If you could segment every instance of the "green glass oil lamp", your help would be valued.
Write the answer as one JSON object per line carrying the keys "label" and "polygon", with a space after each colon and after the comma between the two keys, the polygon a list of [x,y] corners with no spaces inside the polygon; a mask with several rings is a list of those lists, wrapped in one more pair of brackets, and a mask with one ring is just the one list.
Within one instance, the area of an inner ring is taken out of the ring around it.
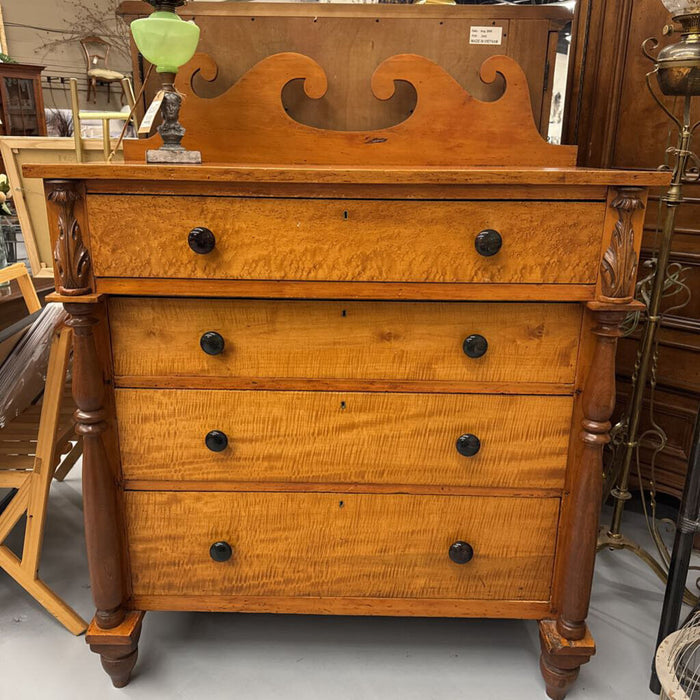
{"label": "green glass oil lamp", "polygon": [[147,163],[183,163],[192,164],[201,163],[201,153],[197,151],[188,151],[180,144],[186,130],[179,122],[181,97],[173,85],[177,70],[191,59],[195,52],[199,40],[200,30],[192,21],[184,21],[175,11],[176,7],[186,4],[183,0],[147,0],[154,8],[154,12],[148,17],[136,20],[131,23],[131,31],[137,47],[144,58],[156,67],[156,71],[161,75],[163,90],[161,112],[163,121],[158,130],[164,143],[159,149],[147,151]]}

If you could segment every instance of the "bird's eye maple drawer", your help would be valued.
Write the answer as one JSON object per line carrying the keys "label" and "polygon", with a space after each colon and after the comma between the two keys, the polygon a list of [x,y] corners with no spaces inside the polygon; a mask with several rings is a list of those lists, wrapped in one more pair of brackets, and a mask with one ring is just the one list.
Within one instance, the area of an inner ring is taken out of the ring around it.
{"label": "bird's eye maple drawer", "polygon": [[595,284],[605,209],[603,202],[520,201],[433,201],[293,199],[155,196],[139,195],[125,196],[92,194],[88,199],[92,261],[96,277],[137,277],[150,278],[442,283],[530,283]]}
{"label": "bird's eye maple drawer", "polygon": [[410,484],[557,489],[563,487],[573,400],[571,396],[511,396],[464,394],[362,393],[357,392],[233,391],[118,389],[115,396],[124,478],[138,480],[162,480]]}
{"label": "bird's eye maple drawer", "polygon": [[574,378],[582,310],[579,304],[431,302],[367,302],[177,299],[112,297],[109,303],[114,369],[118,386],[148,380],[168,386],[177,378],[188,387],[211,387],[211,379],[242,378],[252,382],[268,378],[307,380],[383,380],[413,382],[537,382],[571,384]]}
{"label": "bird's eye maple drawer", "polygon": [[126,491],[124,502],[134,598],[156,596],[149,604],[157,610],[157,596],[342,596],[544,601],[549,600],[559,509],[558,498],[524,498],[306,493],[206,493]]}

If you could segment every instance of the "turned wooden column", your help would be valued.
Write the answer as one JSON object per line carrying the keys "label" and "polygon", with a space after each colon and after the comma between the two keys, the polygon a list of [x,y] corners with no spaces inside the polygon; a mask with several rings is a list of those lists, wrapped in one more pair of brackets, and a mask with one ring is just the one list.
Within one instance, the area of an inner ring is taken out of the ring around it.
{"label": "turned wooden column", "polygon": [[576,405],[574,435],[581,442],[579,448],[573,448],[576,459],[569,466],[568,492],[565,496],[562,516],[566,523],[561,543],[555,597],[557,618],[539,622],[542,652],[540,665],[549,698],[562,700],[579,673],[579,669],[595,652],[595,645],[586,624],[593,578],[603,481],[603,448],[610,441],[611,418],[615,405],[615,359],[621,324],[629,312],[644,307],[633,300],[644,211],[643,192],[637,187],[610,189],[605,225],[607,231],[596,288],[596,300],[587,304],[588,321],[593,347],[584,353],[577,385],[582,394]]}
{"label": "turned wooden column", "polygon": [[594,328],[595,344],[593,355],[582,398],[581,427],[578,437],[583,444],[568,498],[567,520],[573,524],[562,544],[564,562],[559,577],[559,612],[556,619],[540,621],[540,638],[542,650],[540,665],[548,696],[554,700],[562,700],[577,677],[581,665],[587,663],[595,651],[595,644],[586,624],[593,577],[600,506],[602,500],[603,468],[603,447],[609,441],[610,421],[615,402],[615,358],[617,341],[621,334],[619,327],[629,310],[629,306],[592,302],[587,305],[597,320]]}
{"label": "turned wooden column", "polygon": [[83,437],[83,490],[86,541],[93,597],[96,607],[95,620],[100,628],[109,629],[116,627],[124,620],[125,613],[121,606],[124,598],[121,552],[121,536],[117,503],[117,487],[108,461],[102,436],[107,429],[107,414],[104,406],[105,392],[103,375],[97,352],[93,330],[96,323],[96,304],[67,303],[63,305],[70,316],[68,323],[74,330],[73,396],[78,409],[75,414],[77,433]]}
{"label": "turned wooden column", "polygon": [[105,439],[110,423],[110,403],[107,399],[105,369],[101,361],[96,334],[103,312],[101,298],[94,294],[94,282],[87,234],[84,187],[80,181],[56,180],[47,182],[48,211],[53,241],[55,278],[57,293],[55,300],[62,301],[69,316],[67,323],[73,330],[73,394],[77,409],[75,416],[77,434],[83,438],[83,493],[86,545],[92,591],[96,612],[85,638],[93,651],[100,654],[102,664],[117,688],[126,685],[137,658],[137,648],[143,613],[124,609],[126,599],[122,528],[119,503],[118,465],[111,462]]}
{"label": "turned wooden column", "polygon": [[93,294],[94,286],[90,254],[84,238],[85,206],[85,191],[81,181],[55,180],[47,182],[47,198],[49,202],[49,216],[53,235],[56,288],[70,317],[67,323],[73,330],[74,361],[73,366],[73,396],[78,409],[75,414],[77,434],[83,438],[83,499],[87,550],[93,596],[96,607],[95,622],[103,629],[115,628],[124,620],[125,613],[122,607],[124,596],[121,550],[121,532],[117,502],[117,485],[107,457],[103,437],[108,425],[105,404],[105,380],[97,349],[94,332],[99,313],[99,298]]}
{"label": "turned wooden column", "polygon": [[591,368],[585,386],[583,397],[583,415],[580,437],[584,444],[578,476],[571,490],[572,513],[571,518],[577,525],[576,535],[570,539],[557,627],[560,634],[568,640],[580,640],[584,638],[587,630],[585,621],[588,611],[596,551],[596,545],[603,481],[603,447],[609,442],[610,420],[615,404],[615,359],[617,343],[621,333],[619,328],[627,313],[626,307],[621,310],[611,305],[590,303],[597,320],[597,326],[592,330],[597,338]]}

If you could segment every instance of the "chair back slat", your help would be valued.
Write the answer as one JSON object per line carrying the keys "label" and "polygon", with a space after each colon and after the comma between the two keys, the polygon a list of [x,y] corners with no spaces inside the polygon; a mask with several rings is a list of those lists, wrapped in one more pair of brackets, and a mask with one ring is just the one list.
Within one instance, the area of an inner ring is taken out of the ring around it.
{"label": "chair back slat", "polygon": [[98,36],[87,36],[79,40],[84,51],[88,70],[99,67],[109,69],[109,55],[111,47],[110,43]]}

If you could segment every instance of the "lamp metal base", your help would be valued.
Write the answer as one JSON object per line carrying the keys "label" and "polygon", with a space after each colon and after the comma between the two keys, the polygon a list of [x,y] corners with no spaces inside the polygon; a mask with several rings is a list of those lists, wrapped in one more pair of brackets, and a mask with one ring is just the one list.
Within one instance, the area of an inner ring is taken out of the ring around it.
{"label": "lamp metal base", "polygon": [[158,149],[149,149],[146,153],[146,162],[150,164],[202,164],[202,159],[201,152],[182,149],[169,149],[162,148]]}

